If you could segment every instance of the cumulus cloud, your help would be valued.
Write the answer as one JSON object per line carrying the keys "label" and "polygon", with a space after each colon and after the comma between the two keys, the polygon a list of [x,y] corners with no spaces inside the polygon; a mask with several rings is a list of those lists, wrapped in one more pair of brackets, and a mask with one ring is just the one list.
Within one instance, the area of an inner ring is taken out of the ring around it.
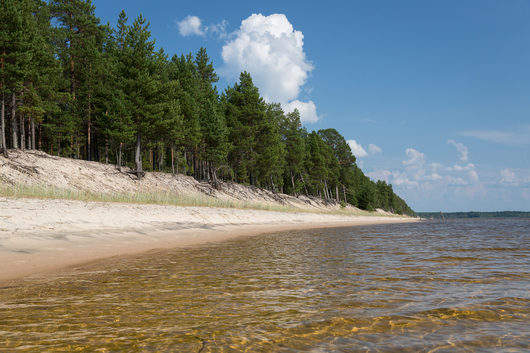
{"label": "cumulus cloud", "polygon": [[375,154],[382,153],[382,149],[378,146],[374,144],[369,144],[368,146],[368,150],[370,154]]}
{"label": "cumulus cloud", "polygon": [[353,154],[358,158],[366,157],[370,155],[374,155],[380,153],[382,153],[382,149],[378,146],[374,144],[369,144],[367,148],[365,148],[359,143],[355,140],[351,139],[346,141],[350,147],[350,150],[351,148]]}
{"label": "cumulus cloud", "polygon": [[292,112],[297,108],[303,121],[311,123],[317,122],[319,118],[317,114],[316,106],[313,101],[304,102],[297,100],[295,100],[290,102],[283,105],[283,109],[287,112]]}
{"label": "cumulus cloud", "polygon": [[311,101],[303,102],[299,100],[299,96],[314,66],[306,58],[303,46],[304,45],[302,32],[294,29],[292,25],[284,14],[274,14],[267,16],[260,14],[253,14],[247,18],[243,20],[239,29],[229,35],[229,39],[223,47],[222,54],[224,65],[220,73],[230,79],[237,80],[241,71],[249,71],[265,99],[270,102],[279,102],[286,111],[296,108],[300,110],[302,122],[312,122],[318,120],[315,104]]}
{"label": "cumulus cloud", "polygon": [[205,27],[205,31],[211,33],[212,33],[222,39],[226,38],[227,37],[227,33],[226,28],[228,24],[227,20],[222,20],[222,21],[216,24],[208,25],[210,26]]}
{"label": "cumulus cloud", "polygon": [[468,174],[470,180],[474,182],[478,182],[479,178],[478,179],[478,175],[476,172],[476,168],[474,164],[470,163],[466,164],[468,165],[460,165],[456,164],[452,167],[448,167],[447,170],[449,171],[464,172]]}
{"label": "cumulus cloud", "polygon": [[225,39],[227,36],[226,28],[228,23],[225,19],[218,23],[209,25],[203,25],[202,20],[196,16],[189,15],[182,20],[176,22],[179,32],[180,36],[188,36],[195,35],[204,37],[207,34],[213,35],[220,39]]}
{"label": "cumulus cloud", "polygon": [[365,174],[368,176],[372,179],[375,180],[380,180],[389,183],[390,177],[391,177],[393,173],[389,170],[379,170]]}
{"label": "cumulus cloud", "polygon": [[189,15],[181,21],[177,21],[177,25],[179,30],[180,35],[185,36],[196,35],[203,36],[205,33],[202,28],[201,23],[201,19],[196,16]]}
{"label": "cumulus cloud", "polygon": [[[468,163],[463,165],[457,164],[453,166],[444,166],[443,164],[436,162],[427,163],[428,160],[425,154],[411,147],[405,150],[406,159],[402,161],[403,168],[399,170],[380,170],[367,174],[371,177],[377,180],[383,180],[394,185],[410,190],[426,192],[446,192],[448,187],[475,187],[479,182],[479,177],[474,164]],[[461,153],[460,157],[463,157]]]}
{"label": "cumulus cloud", "polygon": [[467,162],[468,160],[468,148],[463,144],[455,141],[455,140],[450,139],[446,142],[449,144],[454,146],[457,150],[459,154],[459,159],[463,162]]}
{"label": "cumulus cloud", "polygon": [[354,156],[358,157],[364,157],[368,155],[368,154],[361,144],[357,143],[357,141],[352,139],[351,140],[347,140],[347,142],[351,149]]}
{"label": "cumulus cloud", "polygon": [[517,178],[514,172],[509,169],[504,169],[500,171],[501,177],[501,183],[510,184],[516,184],[517,182]]}
{"label": "cumulus cloud", "polygon": [[405,165],[415,165],[419,163],[423,163],[425,156],[424,154],[418,151],[413,148],[407,148],[405,152],[407,156],[409,159],[403,161],[402,163]]}

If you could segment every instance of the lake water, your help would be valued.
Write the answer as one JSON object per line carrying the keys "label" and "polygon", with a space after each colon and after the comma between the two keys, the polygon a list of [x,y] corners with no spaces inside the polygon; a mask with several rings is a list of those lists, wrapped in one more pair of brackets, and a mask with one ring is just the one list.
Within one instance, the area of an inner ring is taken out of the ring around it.
{"label": "lake water", "polygon": [[486,220],[463,220],[296,231],[256,236],[189,248],[153,252],[139,256],[112,259],[47,277],[32,277],[0,288],[0,351],[42,352],[82,350],[104,352],[126,351],[169,352],[521,352],[530,350],[530,219],[492,219]]}

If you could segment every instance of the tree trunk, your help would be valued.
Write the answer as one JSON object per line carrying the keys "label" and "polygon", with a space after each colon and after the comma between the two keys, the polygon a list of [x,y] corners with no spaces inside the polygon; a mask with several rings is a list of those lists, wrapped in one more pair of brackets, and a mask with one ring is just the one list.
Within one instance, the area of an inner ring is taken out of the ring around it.
{"label": "tree trunk", "polygon": [[[39,150],[42,150],[42,124],[39,124],[39,129],[38,127],[39,132],[38,147]],[[53,139],[52,142],[53,144]]]}
{"label": "tree trunk", "polygon": [[171,144],[171,162],[172,172],[173,176],[175,174],[174,157],[174,147],[172,142]]}
{"label": "tree trunk", "polygon": [[345,186],[343,184],[343,192],[344,198],[344,202],[347,203],[347,199],[346,190]]}
{"label": "tree trunk", "polygon": [[123,170],[121,169],[122,163],[122,150],[123,144],[121,141],[119,145],[118,156],[118,169],[120,173]]}
{"label": "tree trunk", "polygon": [[8,153],[6,141],[5,130],[5,95],[6,94],[2,93],[1,105],[0,110],[0,115],[1,133],[0,131],[1,137],[0,135],[2,147],[4,157],[8,159]]}
{"label": "tree trunk", "polygon": [[339,202],[340,202],[339,191],[338,185],[336,185],[335,192],[336,192],[335,197],[336,195],[336,201]]}
{"label": "tree trunk", "polygon": [[158,168],[159,172],[163,171],[162,170],[164,159],[164,151],[161,145],[157,148],[159,149]]}
{"label": "tree trunk", "polygon": [[26,145],[28,150],[32,150],[33,148],[31,142],[31,134],[32,130],[31,129],[31,124],[32,118],[30,115],[27,120],[27,127],[28,131],[26,135],[27,137],[27,145]]}
{"label": "tree trunk", "polygon": [[139,130],[137,133],[136,143],[135,154],[135,163],[137,178],[141,179],[143,175],[142,161],[141,150],[141,135]]}
{"label": "tree trunk", "polygon": [[90,161],[92,160],[91,145],[91,96],[92,95],[88,94],[88,107],[87,126],[87,160]]}
{"label": "tree trunk", "polygon": [[303,184],[304,187],[305,195],[308,196],[308,192],[306,184],[304,180],[303,175],[304,174],[300,173],[301,180]]}
{"label": "tree trunk", "polygon": [[20,128],[20,146],[22,151],[26,150],[25,149],[25,141],[26,143],[25,137],[26,139],[25,132],[25,120],[24,115],[23,113],[19,113],[20,120],[19,124]]}
{"label": "tree trunk", "polygon": [[13,91],[12,95],[11,110],[11,123],[12,143],[12,148],[14,149],[18,149],[18,125],[16,119],[16,95]]}
{"label": "tree trunk", "polygon": [[296,195],[296,191],[295,186],[294,176],[292,171],[290,171],[291,180],[293,191],[292,189],[293,195],[297,196]]}
{"label": "tree trunk", "polygon": [[178,178],[179,170],[179,162],[180,164],[178,152],[177,150],[176,157],[176,173]]}
{"label": "tree trunk", "polygon": [[109,150],[108,137],[106,137],[105,142],[105,163],[108,164],[109,158]]}
{"label": "tree trunk", "polygon": [[79,137],[77,131],[74,136],[74,143],[75,159],[80,159],[80,150]]}
{"label": "tree trunk", "polygon": [[31,149],[35,150],[36,148],[36,142],[35,131],[36,133],[35,125],[35,121],[32,117],[31,122]]}

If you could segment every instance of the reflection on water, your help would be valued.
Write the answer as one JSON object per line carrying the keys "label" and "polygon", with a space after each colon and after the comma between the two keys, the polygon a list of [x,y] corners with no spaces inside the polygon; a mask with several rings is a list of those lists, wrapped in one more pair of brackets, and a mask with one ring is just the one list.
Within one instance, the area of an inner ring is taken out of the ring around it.
{"label": "reflection on water", "polygon": [[31,278],[0,289],[0,351],[25,351],[29,352],[86,350],[104,352],[113,351],[252,352],[419,352],[518,352],[530,349],[530,282],[530,220],[466,220],[288,232],[251,237],[197,247],[159,252],[128,258],[113,259],[48,278]]}

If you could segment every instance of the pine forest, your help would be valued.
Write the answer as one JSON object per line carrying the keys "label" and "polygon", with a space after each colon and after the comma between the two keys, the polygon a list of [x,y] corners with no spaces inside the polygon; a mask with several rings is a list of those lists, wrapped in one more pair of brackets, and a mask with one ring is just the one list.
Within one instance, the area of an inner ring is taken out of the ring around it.
{"label": "pine forest", "polygon": [[406,202],[394,193],[392,186],[383,181],[372,182],[356,164],[356,159],[344,137],[333,128],[310,132],[302,126],[299,111],[284,112],[279,104],[266,102],[253,82],[250,72],[242,72],[237,83],[219,92],[216,86],[218,78],[206,49],[202,48],[196,53],[170,55],[162,49],[157,50],[149,29],[149,22],[141,16],[131,21],[123,11],[118,15],[115,26],[102,24],[89,0],[1,0],[0,17],[0,150],[9,159],[9,149],[41,150],[53,155],[115,164],[120,171],[132,170],[139,180],[148,171],[183,173],[216,185],[221,181],[235,182],[293,195],[310,195],[350,204],[365,210],[381,209],[400,214],[415,214]]}

